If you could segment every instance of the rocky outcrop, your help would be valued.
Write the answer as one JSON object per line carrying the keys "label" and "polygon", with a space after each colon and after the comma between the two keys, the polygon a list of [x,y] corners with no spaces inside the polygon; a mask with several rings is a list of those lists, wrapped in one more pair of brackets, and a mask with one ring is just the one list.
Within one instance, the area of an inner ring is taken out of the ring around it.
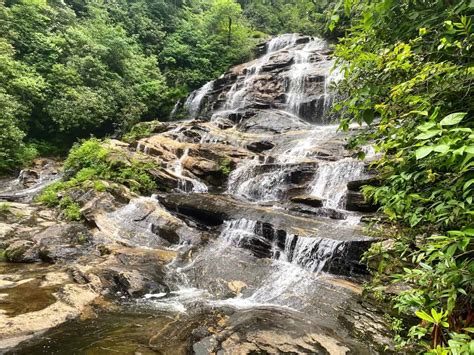
{"label": "rocky outcrop", "polygon": [[[336,126],[312,126],[328,119],[327,110],[333,97],[329,94],[331,55],[325,44],[304,36],[293,35],[268,43],[263,58],[233,68],[190,98],[197,120],[165,123],[154,121],[140,124],[122,141],[111,139],[103,143],[108,151],[106,162],[114,169],[132,168],[139,162],[158,186],[153,196],[140,196],[121,184],[103,180],[98,189],[86,184],[63,193],[80,206],[82,222],[66,222],[58,212],[32,203],[32,196],[61,176],[56,169],[42,165],[49,177],[36,167],[24,171],[13,184],[0,182],[0,200],[24,201],[0,210],[0,252],[10,261],[40,268],[45,261],[50,269],[20,279],[0,277],[0,287],[8,287],[7,300],[14,305],[4,320],[0,313],[1,336],[11,345],[73,318],[95,316],[92,303],[103,297],[120,301],[135,298],[134,304],[153,304],[153,321],[157,328],[143,327],[144,332],[154,333],[141,342],[156,352],[237,353],[257,352],[280,353],[325,353],[366,352],[371,348],[354,339],[366,328],[372,342],[383,342],[378,316],[368,317],[357,303],[359,290],[346,279],[336,282],[322,281],[321,272],[348,277],[365,276],[366,270],[359,258],[374,240],[366,237],[350,210],[371,212],[373,208],[361,199],[360,187],[368,181],[349,181],[366,178],[365,171],[345,148],[348,134],[336,131]],[[39,300],[34,309],[25,309],[13,296],[35,288],[39,293],[30,292]],[[27,265],[10,263],[16,273]],[[139,325],[148,324],[141,313]],[[130,331],[130,318],[126,318],[127,327]],[[353,326],[360,320],[362,327]]]}
{"label": "rocky outcrop", "polygon": [[354,211],[368,213],[372,213],[377,212],[380,206],[372,202],[367,200],[361,191],[362,187],[366,185],[372,185],[376,186],[380,185],[380,178],[376,177],[368,177],[370,178],[360,180],[350,181],[347,185],[348,191],[346,197],[346,209],[350,211]]}
{"label": "rocky outcrop", "polygon": [[323,199],[317,197],[305,195],[298,195],[300,196],[295,196],[291,198],[292,203],[293,202],[298,203],[306,205],[313,207],[322,207],[323,205]]}

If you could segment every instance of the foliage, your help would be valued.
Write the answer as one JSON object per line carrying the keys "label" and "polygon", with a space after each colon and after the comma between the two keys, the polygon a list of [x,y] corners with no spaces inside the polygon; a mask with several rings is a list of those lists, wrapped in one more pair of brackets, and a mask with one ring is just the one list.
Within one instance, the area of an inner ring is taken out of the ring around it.
{"label": "foliage", "polygon": [[231,166],[232,162],[229,158],[224,158],[220,163],[220,171],[221,171],[223,175],[228,176],[231,172],[232,168]]}
{"label": "foliage", "polygon": [[254,43],[251,39],[253,33],[242,13],[241,7],[234,0],[214,0],[205,2],[193,2],[191,6],[182,9],[181,18],[177,21],[176,30],[167,38],[159,57],[164,71],[169,79],[176,85],[186,85],[192,88],[196,88],[208,81],[218,76],[228,68],[229,64],[242,62],[249,59]]}
{"label": "foliage", "polygon": [[325,26],[327,11],[332,8],[332,2],[328,0],[311,1],[306,0],[238,0],[244,10],[244,14],[255,28],[264,33],[276,34],[287,33],[299,33],[320,36],[327,33]]}
{"label": "foliage", "polygon": [[7,203],[0,203],[0,215],[4,215],[9,213],[11,208],[11,206]]}
{"label": "foliage", "polygon": [[126,142],[131,143],[139,140],[139,139],[151,136],[160,126],[162,124],[158,121],[151,121],[149,122],[141,122],[135,125],[131,128],[129,132],[122,136],[122,140]]}
{"label": "foliage", "polygon": [[[187,1],[143,0],[108,3],[85,0],[68,0],[64,2],[49,2],[42,0],[0,1],[0,173],[9,172],[27,164],[37,153],[61,153],[79,138],[125,132],[136,123],[158,117],[167,117],[177,99],[185,97],[189,91],[220,75],[231,65],[249,58],[256,37],[263,36],[252,28],[239,3],[233,0],[191,0]],[[59,147],[55,148],[39,142],[46,142]]]}
{"label": "foliage", "polygon": [[[468,1],[455,2],[438,0],[422,1],[359,0],[342,2],[345,15],[350,15],[350,25],[337,47],[338,64],[345,73],[345,79],[338,87],[346,99],[335,107],[343,114],[342,128],[347,128],[350,120],[371,125],[372,129],[365,138],[372,141],[383,155],[376,165],[385,182],[381,187],[365,187],[365,193],[381,205],[384,213],[398,226],[399,233],[391,250],[379,250],[383,254],[392,253],[391,258],[384,257],[375,279],[383,282],[385,273],[391,274],[393,261],[404,264],[399,274],[390,275],[393,281],[405,283],[413,287],[394,299],[394,307],[403,315],[416,315],[423,321],[409,330],[404,340],[400,337],[400,344],[409,347],[423,345],[432,353],[462,353],[460,349],[472,347],[473,298],[474,264],[472,257],[474,247],[472,223],[474,188],[474,164],[473,101],[468,99],[472,82],[472,16],[474,5]],[[335,16],[333,26],[343,16]],[[376,256],[374,249],[368,259]]]}
{"label": "foliage", "polygon": [[70,220],[79,220],[81,216],[79,203],[75,202],[72,196],[75,193],[91,189],[101,192],[108,190],[110,183],[118,183],[128,186],[132,191],[144,194],[151,194],[157,187],[149,171],[154,168],[153,164],[140,161],[131,160],[121,151],[112,147],[107,143],[94,138],[74,145],[64,165],[65,173],[67,177],[64,181],[56,182],[48,187],[38,196],[37,201],[51,207],[58,206],[63,212],[64,217]]}

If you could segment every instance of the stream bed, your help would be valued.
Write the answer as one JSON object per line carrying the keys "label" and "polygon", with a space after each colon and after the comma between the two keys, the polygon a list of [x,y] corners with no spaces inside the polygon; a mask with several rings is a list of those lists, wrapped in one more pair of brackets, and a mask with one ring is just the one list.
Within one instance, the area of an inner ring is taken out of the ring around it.
{"label": "stream bed", "polygon": [[130,144],[114,140],[105,143],[122,165],[136,158],[156,166],[151,173],[159,189],[151,196],[139,196],[126,188],[106,183],[105,191],[89,190],[77,192],[72,198],[80,205],[83,222],[66,222],[58,212],[35,203],[34,196],[47,185],[62,178],[56,165],[43,161],[38,167],[23,172],[18,179],[0,183],[0,199],[9,204],[0,215],[0,247],[9,263],[0,263],[0,349],[9,354],[236,354],[263,353],[373,354],[389,352],[391,346],[389,330],[380,309],[362,296],[362,283],[370,277],[360,258],[375,240],[367,236],[361,219],[372,215],[377,209],[364,200],[359,187],[372,177],[368,163],[376,156],[368,146],[365,161],[357,160],[356,153],[345,150],[348,138],[360,128],[353,126],[349,132],[340,132],[329,107],[336,99],[330,87],[341,75],[333,67],[332,51],[324,40],[293,34],[275,37],[260,48],[262,55],[251,62],[240,65],[194,92],[185,102],[175,104],[175,113],[187,114],[191,120],[166,123],[152,122],[150,135]]}

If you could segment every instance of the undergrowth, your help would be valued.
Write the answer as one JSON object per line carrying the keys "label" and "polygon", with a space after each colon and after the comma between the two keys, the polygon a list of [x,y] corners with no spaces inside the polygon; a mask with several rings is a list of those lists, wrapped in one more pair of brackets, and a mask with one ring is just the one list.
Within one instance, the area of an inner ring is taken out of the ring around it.
{"label": "undergrowth", "polygon": [[151,194],[157,187],[149,171],[154,168],[153,164],[136,160],[130,159],[120,150],[108,146],[106,142],[93,138],[77,144],[72,148],[64,165],[64,170],[66,177],[64,181],[56,182],[47,188],[38,196],[37,201],[49,206],[58,206],[62,211],[65,218],[71,220],[81,220],[80,205],[69,195],[74,191],[85,191],[90,188],[102,193],[107,190],[111,183],[118,183],[129,187],[131,191],[142,194]]}

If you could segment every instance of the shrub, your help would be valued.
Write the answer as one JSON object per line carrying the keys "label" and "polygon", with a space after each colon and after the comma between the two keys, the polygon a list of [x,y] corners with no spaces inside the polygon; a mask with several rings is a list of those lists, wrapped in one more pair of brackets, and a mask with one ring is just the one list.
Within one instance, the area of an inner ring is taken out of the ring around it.
{"label": "shrub", "polygon": [[145,162],[129,159],[124,152],[107,146],[106,142],[93,138],[74,145],[64,165],[66,176],[65,181],[55,183],[47,188],[38,196],[37,201],[50,206],[58,206],[63,212],[64,217],[70,220],[80,220],[80,206],[69,197],[68,193],[79,190],[93,189],[100,192],[106,191],[108,187],[105,181],[126,185],[134,192],[145,194],[151,194],[157,187],[149,171],[154,168],[153,164]]}

